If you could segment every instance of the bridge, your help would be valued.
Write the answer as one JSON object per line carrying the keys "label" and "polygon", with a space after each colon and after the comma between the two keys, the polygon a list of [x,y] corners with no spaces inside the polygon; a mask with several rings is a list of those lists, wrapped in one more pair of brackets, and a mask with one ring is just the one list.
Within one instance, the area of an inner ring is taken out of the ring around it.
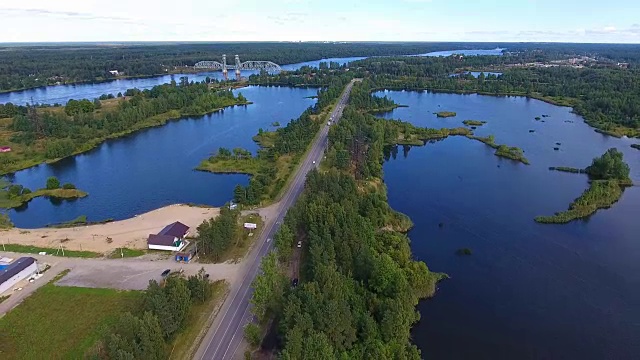
{"label": "bridge", "polygon": [[198,62],[194,65],[194,69],[222,70],[225,79],[227,79],[228,70],[235,70],[237,80],[240,80],[240,72],[243,70],[265,70],[269,72],[281,71],[283,69],[277,64],[270,61],[249,61],[241,62],[239,56],[235,55],[235,65],[227,65],[226,54],[222,54],[222,62],[212,61],[202,61]]}

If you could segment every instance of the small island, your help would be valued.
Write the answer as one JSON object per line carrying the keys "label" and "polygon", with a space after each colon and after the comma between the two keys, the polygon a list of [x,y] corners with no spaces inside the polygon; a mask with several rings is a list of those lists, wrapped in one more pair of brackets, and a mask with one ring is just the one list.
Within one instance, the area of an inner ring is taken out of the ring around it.
{"label": "small island", "polygon": [[480,137],[472,135],[467,135],[468,138],[482,142],[487,145],[495,149],[496,149],[494,155],[511,159],[517,161],[521,162],[524,164],[529,165],[530,163],[524,155],[524,151],[517,147],[510,147],[506,145],[496,144],[495,142],[495,138],[492,134],[486,137]]}
{"label": "small island", "polygon": [[640,150],[640,144],[631,144],[630,146],[635,149]]}
{"label": "small island", "polygon": [[472,120],[464,120],[463,123],[464,125],[471,126],[481,126],[486,123],[486,121]]}
{"label": "small island", "polygon": [[67,183],[62,186],[56,177],[51,177],[47,179],[46,187],[35,191],[33,191],[20,185],[4,182],[0,184],[0,208],[9,209],[20,207],[37,197],[43,197],[61,199],[73,199],[87,197],[87,193],[79,190],[72,184]]}
{"label": "small island", "polygon": [[433,113],[439,118],[443,118],[454,117],[458,114],[456,112],[444,111],[439,111],[441,112],[437,112]]}
{"label": "small island", "polygon": [[628,165],[623,160],[623,154],[613,147],[600,157],[594,159],[591,165],[584,169],[579,169],[567,167],[552,167],[551,170],[562,171],[574,173],[587,173],[590,179],[590,185],[588,189],[570,205],[567,211],[557,213],[552,216],[539,216],[534,219],[539,223],[567,223],[576,219],[588,217],[594,213],[599,209],[608,208],[618,201],[622,194],[624,187],[632,185],[631,179],[629,177],[630,170]]}

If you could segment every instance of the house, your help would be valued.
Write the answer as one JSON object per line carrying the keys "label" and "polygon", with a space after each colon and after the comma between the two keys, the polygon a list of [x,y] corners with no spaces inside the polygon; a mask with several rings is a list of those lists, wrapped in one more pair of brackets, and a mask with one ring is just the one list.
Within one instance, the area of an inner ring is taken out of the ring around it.
{"label": "house", "polygon": [[6,146],[2,146],[1,148],[0,146],[0,153],[4,153],[13,151],[12,150],[11,147]]}
{"label": "house", "polygon": [[36,259],[29,257],[22,257],[4,267],[0,268],[0,294],[1,294],[10,289],[22,280],[29,277],[39,271],[38,270]]}
{"label": "house", "polygon": [[120,75],[119,74],[118,70],[112,70],[108,72],[111,73],[109,74],[116,76]]}
{"label": "house", "polygon": [[186,225],[179,222],[175,222],[165,227],[157,234],[150,234],[148,238],[148,248],[154,250],[181,251],[189,243],[183,239],[189,234],[189,227]]}

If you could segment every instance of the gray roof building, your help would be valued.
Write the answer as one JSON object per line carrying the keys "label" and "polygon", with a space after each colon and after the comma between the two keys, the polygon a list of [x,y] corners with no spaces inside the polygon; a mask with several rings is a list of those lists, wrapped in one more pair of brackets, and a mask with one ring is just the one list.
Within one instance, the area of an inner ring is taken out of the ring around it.
{"label": "gray roof building", "polygon": [[0,284],[4,283],[34,263],[36,263],[36,259],[29,257],[22,257],[9,264],[9,266],[2,270],[0,270]]}

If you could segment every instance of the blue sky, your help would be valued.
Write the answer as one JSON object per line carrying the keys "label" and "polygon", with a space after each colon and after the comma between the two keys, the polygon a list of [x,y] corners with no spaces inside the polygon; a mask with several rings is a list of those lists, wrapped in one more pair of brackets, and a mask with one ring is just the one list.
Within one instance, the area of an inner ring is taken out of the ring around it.
{"label": "blue sky", "polygon": [[[2,21],[1,42],[62,41],[377,41],[536,41],[640,43],[640,1],[636,0],[475,0],[321,0],[248,0],[236,1],[202,0],[181,1],[171,0],[111,0],[107,1],[83,0],[1,0],[0,15]],[[237,9],[232,8],[234,3],[239,4]]]}

